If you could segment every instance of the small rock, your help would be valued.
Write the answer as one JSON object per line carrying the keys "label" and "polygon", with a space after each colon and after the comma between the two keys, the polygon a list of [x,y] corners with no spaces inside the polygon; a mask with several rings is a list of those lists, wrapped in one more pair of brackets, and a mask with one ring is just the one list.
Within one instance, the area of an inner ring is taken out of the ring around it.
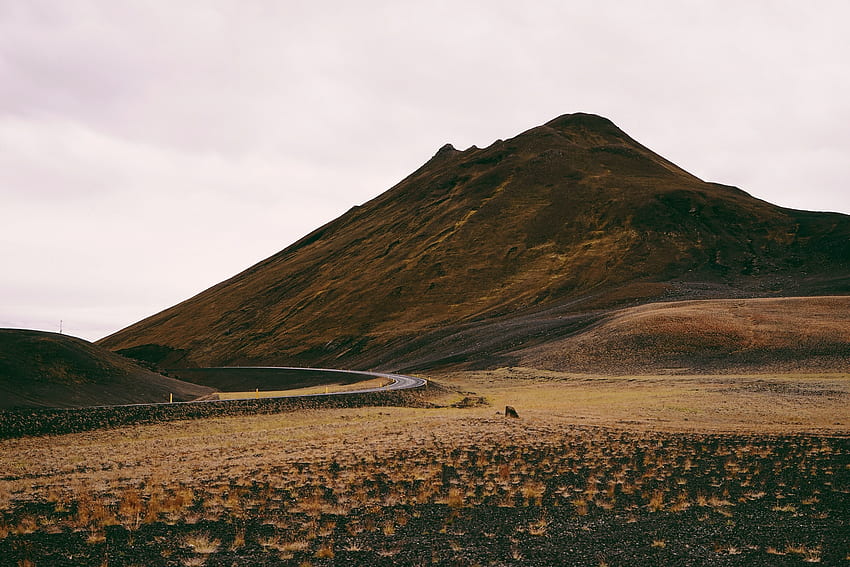
{"label": "small rock", "polygon": [[505,413],[506,417],[518,419],[519,417],[517,412],[515,408],[511,406],[506,406]]}

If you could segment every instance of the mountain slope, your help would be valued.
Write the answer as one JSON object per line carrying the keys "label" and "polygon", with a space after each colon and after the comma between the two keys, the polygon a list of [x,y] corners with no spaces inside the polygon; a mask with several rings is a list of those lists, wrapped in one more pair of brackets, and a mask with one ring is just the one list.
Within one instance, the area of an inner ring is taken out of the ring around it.
{"label": "mountain slope", "polygon": [[103,346],[168,366],[200,366],[245,363],[410,368],[457,362],[491,365],[509,361],[514,350],[573,333],[614,307],[659,299],[841,293],[850,291],[850,217],[783,209],[754,198],[736,188],[704,182],[640,145],[604,117],[573,113],[488,147],[459,151],[447,145],[417,171],[385,193],[319,229],[279,253],[199,295],[100,341]]}
{"label": "mountain slope", "polygon": [[617,310],[609,314],[598,324],[576,335],[529,348],[516,353],[520,365],[540,369],[612,374],[749,372],[778,371],[847,371],[850,366],[850,296],[737,299],[662,302]]}
{"label": "mountain slope", "polygon": [[0,329],[0,408],[32,406],[57,407],[75,407],[153,402],[167,402],[171,393],[176,401],[193,399],[209,393],[212,389],[159,375],[143,368],[124,358],[84,340],[64,335],[30,330]]}

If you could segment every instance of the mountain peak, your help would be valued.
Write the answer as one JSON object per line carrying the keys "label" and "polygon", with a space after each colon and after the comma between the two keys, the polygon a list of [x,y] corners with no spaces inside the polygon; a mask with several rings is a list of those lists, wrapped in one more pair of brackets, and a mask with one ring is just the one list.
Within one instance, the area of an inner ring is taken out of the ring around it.
{"label": "mountain peak", "polygon": [[433,157],[436,158],[453,155],[459,153],[461,153],[450,143],[446,143],[439,149]]}
{"label": "mountain peak", "polygon": [[638,147],[642,147],[609,119],[599,115],[584,113],[571,113],[562,115],[529,132],[554,132],[576,143],[594,145],[614,144]]}
{"label": "mountain peak", "polygon": [[569,130],[579,128],[602,131],[611,131],[622,132],[612,121],[604,117],[593,114],[579,112],[577,113],[565,114],[558,117],[545,123],[544,126],[558,130]]}

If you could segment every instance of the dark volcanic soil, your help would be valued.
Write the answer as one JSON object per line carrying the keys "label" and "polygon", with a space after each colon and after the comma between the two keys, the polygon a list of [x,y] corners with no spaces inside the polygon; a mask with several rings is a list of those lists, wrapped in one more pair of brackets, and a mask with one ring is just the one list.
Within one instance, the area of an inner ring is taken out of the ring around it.
{"label": "dark volcanic soil", "polygon": [[536,440],[521,444],[473,442],[462,448],[435,443],[349,461],[333,459],[272,464],[264,481],[245,482],[222,471],[221,481],[197,488],[141,486],[138,492],[104,494],[99,501],[20,501],[3,514],[0,532],[0,565],[36,564],[61,566],[200,565],[589,565],[774,566],[811,564],[844,565],[850,552],[850,440],[805,436],[703,436],[691,434],[633,433],[588,429],[537,431]]}
{"label": "dark volcanic soil", "polygon": [[[110,565],[123,566],[150,564],[168,566],[192,565],[200,557],[206,566],[259,565],[407,565],[428,564],[451,565],[599,565],[758,566],[771,567],[817,563],[825,565],[844,565],[850,502],[844,499],[845,511],[831,506],[829,519],[803,520],[793,514],[769,514],[761,504],[746,504],[736,509],[736,522],[723,516],[694,510],[677,514],[641,512],[627,516],[599,511],[579,519],[567,508],[541,506],[508,508],[484,506],[460,511],[444,505],[382,508],[380,514],[360,509],[346,516],[324,515],[317,517],[289,514],[276,522],[335,524],[327,537],[290,546],[305,548],[288,552],[267,543],[277,538],[286,539],[286,529],[251,518],[239,523],[224,521],[202,521],[189,525],[147,524],[134,531],[117,525],[106,528],[104,542],[88,545],[84,532],[12,537],[0,542],[0,565],[16,565],[19,557],[33,557],[36,565],[66,566],[101,565],[105,557]],[[388,536],[380,529],[353,537],[348,531],[364,524],[393,522],[398,517],[412,518]],[[200,554],[187,544],[173,545],[199,534],[219,542],[216,553]],[[244,532],[245,544],[230,550],[239,531]],[[777,553],[766,553],[764,544],[770,542]],[[802,549],[798,553],[787,552],[788,545]]]}

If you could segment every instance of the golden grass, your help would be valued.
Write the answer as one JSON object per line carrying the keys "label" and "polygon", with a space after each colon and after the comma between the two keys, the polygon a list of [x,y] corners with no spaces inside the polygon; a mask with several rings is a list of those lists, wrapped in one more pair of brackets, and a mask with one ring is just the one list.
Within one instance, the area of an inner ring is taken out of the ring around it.
{"label": "golden grass", "polygon": [[335,393],[375,388],[382,388],[392,383],[392,381],[382,378],[375,378],[353,383],[332,383],[320,386],[286,390],[264,391],[226,392],[219,392],[212,395],[221,400],[229,400],[263,398],[272,398],[290,396],[296,396],[329,393]]}
{"label": "golden grass", "polygon": [[[447,405],[471,392],[484,396],[492,405],[465,409],[450,408],[428,409],[394,407],[310,410],[268,415],[224,417],[202,420],[133,426],[52,437],[0,440],[0,470],[5,471],[5,480],[0,481],[0,507],[23,490],[37,490],[45,500],[59,501],[88,490],[99,482],[116,483],[122,478],[145,479],[155,484],[168,480],[193,487],[224,464],[241,471],[267,470],[270,456],[286,451],[288,459],[347,458],[397,446],[401,437],[408,443],[421,443],[452,428],[477,428],[480,420],[489,418],[509,404],[517,408],[521,418],[514,427],[536,424],[558,427],[596,425],[626,429],[692,432],[823,433],[846,435],[850,424],[847,402],[850,397],[850,374],[726,376],[653,376],[613,377],[578,375],[513,368],[491,371],[450,373],[438,377],[439,381],[464,393],[448,393],[436,401]],[[126,494],[116,521],[137,523],[139,512],[136,498]],[[182,492],[160,494],[155,501],[165,512],[193,497]],[[513,473],[505,463],[499,471],[506,479]],[[98,515],[104,511],[84,507],[80,513]],[[511,426],[509,422],[496,427],[499,432]]]}
{"label": "golden grass", "polygon": [[[528,368],[505,368],[488,371],[444,373],[434,379],[458,389],[484,395],[497,410],[511,404],[524,416],[545,417],[571,423],[673,431],[820,433],[845,434],[850,428],[850,373],[713,375],[695,376],[664,375],[612,376],[545,371]],[[493,410],[479,409],[480,414],[485,415]]]}
{"label": "golden grass", "polygon": [[[666,376],[612,377],[571,375],[517,368],[503,370],[446,374],[439,378],[442,383],[464,390],[463,394],[448,393],[439,401],[447,404],[472,391],[485,397],[492,405],[467,409],[367,408],[308,410],[280,414],[216,418],[204,420],[134,426],[51,437],[0,440],[0,468],[7,475],[0,482],[0,508],[22,492],[36,493],[46,500],[61,501],[95,492],[98,486],[132,484],[144,478],[149,486],[171,487],[145,496],[148,506],[155,505],[154,516],[162,517],[194,500],[190,488],[218,478],[223,464],[235,472],[261,474],[270,468],[271,457],[285,452],[287,460],[352,459],[409,444],[420,444],[451,431],[491,429],[497,433],[511,429],[511,422],[481,426],[507,404],[517,407],[521,418],[513,427],[522,428],[532,425],[561,428],[577,425],[595,425],[633,430],[656,430],[690,432],[823,433],[846,435],[850,422],[847,401],[850,394],[850,376],[838,374],[785,376],[699,377]],[[79,511],[80,524],[109,521],[135,525],[152,512],[140,510],[140,495],[126,491],[114,513],[84,499]],[[497,467],[505,482],[516,473],[506,462]],[[835,393],[828,395],[808,395],[824,389]]]}

